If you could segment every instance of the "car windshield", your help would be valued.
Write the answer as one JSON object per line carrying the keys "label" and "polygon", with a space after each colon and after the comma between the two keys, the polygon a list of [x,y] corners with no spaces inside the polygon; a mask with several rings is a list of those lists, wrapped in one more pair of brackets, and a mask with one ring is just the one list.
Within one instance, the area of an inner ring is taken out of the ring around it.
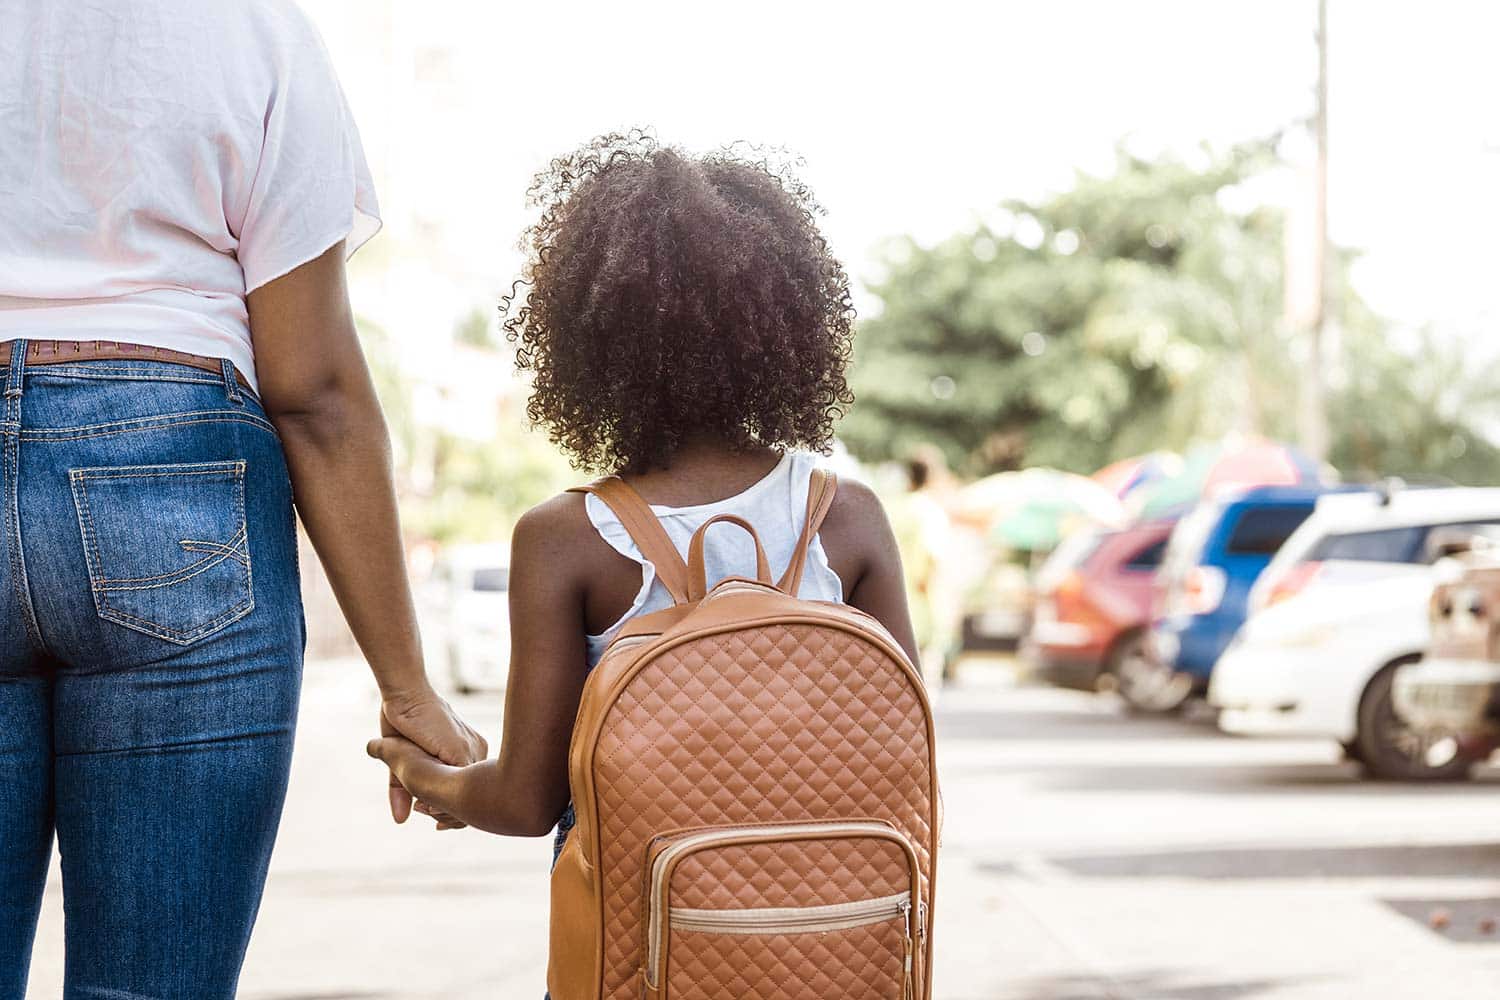
{"label": "car windshield", "polygon": [[479,592],[504,592],[508,590],[508,568],[504,567],[480,568],[474,572],[472,580],[472,590]]}
{"label": "car windshield", "polygon": [[1311,514],[1312,506],[1275,505],[1249,508],[1241,513],[1228,540],[1226,551],[1232,555],[1273,555],[1302,522]]}
{"label": "car windshield", "polygon": [[1465,521],[1329,534],[1314,546],[1306,558],[1315,561],[1330,561],[1335,560],[1413,564],[1429,562],[1438,554],[1432,550],[1428,540],[1436,533],[1473,528],[1477,533],[1494,525],[1492,521]]}
{"label": "car windshield", "polygon": [[1306,558],[1312,561],[1344,560],[1370,562],[1411,563],[1419,561],[1423,541],[1428,530],[1426,526],[1409,526],[1396,528],[1328,534],[1314,546]]}
{"label": "car windshield", "polygon": [[1161,564],[1167,545],[1166,539],[1161,539],[1146,546],[1134,553],[1124,564],[1125,568],[1133,571],[1148,572],[1153,571]]}

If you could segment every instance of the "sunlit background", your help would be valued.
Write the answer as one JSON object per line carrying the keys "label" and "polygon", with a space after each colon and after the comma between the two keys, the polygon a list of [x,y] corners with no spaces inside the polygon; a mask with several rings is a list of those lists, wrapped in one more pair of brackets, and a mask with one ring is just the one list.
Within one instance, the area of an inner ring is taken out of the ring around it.
{"label": "sunlit background", "polygon": [[[1122,154],[1205,172],[1242,144],[1262,142],[1275,154],[1211,193],[1227,214],[1274,213],[1293,311],[1311,268],[1316,6],[1297,0],[1261,3],[841,4],[576,4],[567,6],[396,0],[307,0],[341,74],[376,177],[387,228],[355,261],[356,308],[387,346],[390,370],[402,373],[413,490],[436,497],[446,486],[420,429],[436,426],[481,441],[513,422],[518,402],[503,351],[451,365],[451,346],[495,344],[495,304],[520,268],[516,240],[529,217],[524,196],[531,175],[550,158],[603,131],[641,125],[694,151],[743,140],[789,150],[827,209],[823,227],[852,273],[861,315],[874,318],[888,305],[881,286],[913,251],[979,233],[1069,251],[1076,239],[1003,207],[1012,198],[1038,203],[1073,190],[1081,175],[1111,178]],[[1425,5],[1417,22],[1405,5],[1334,3],[1330,12],[1328,210],[1332,243],[1348,250],[1353,293],[1381,320],[1381,340],[1414,354],[1430,336],[1443,363],[1459,348],[1473,371],[1495,356],[1484,335],[1500,315],[1492,242],[1500,226],[1500,121],[1493,103],[1500,77],[1491,49],[1500,18],[1493,6],[1458,2]],[[1206,343],[1201,331],[1172,329],[1161,335],[1201,351],[1197,362],[1178,350],[1178,378],[1211,387],[1206,371],[1265,350],[1296,358],[1295,328],[1276,310],[1255,316],[1260,345]],[[449,495],[416,526],[441,537],[504,537],[516,510],[535,499],[524,485],[497,504]],[[1295,399],[1240,399],[1206,427],[1198,416],[1177,421],[1209,434],[1246,427],[1245,410],[1273,411],[1265,432],[1287,434],[1274,411],[1295,411]],[[993,471],[993,463],[966,461],[965,442],[937,441],[969,473]],[[1410,468],[1362,468],[1363,473],[1448,471],[1430,454]],[[1335,352],[1327,367],[1335,389],[1357,359]],[[1083,401],[1072,412],[1104,427],[1114,416]],[[1337,347],[1343,305],[1332,302],[1328,338]],[[1099,192],[1130,209],[1128,182]],[[1490,428],[1492,413],[1467,415],[1474,428]],[[1080,459],[1116,456],[1105,443]],[[1018,453],[1003,462],[1058,459]]]}
{"label": "sunlit background", "polygon": [[[1453,0],[1417,4],[1327,0],[1326,268],[1319,270],[1318,0],[990,3],[502,3],[452,0],[301,0],[323,33],[363,136],[386,226],[352,263],[353,300],[395,440],[402,507],[434,677],[496,745],[508,653],[506,537],[521,511],[581,478],[525,420],[526,387],[499,332],[497,304],[518,274],[528,181],[550,159],[604,132],[642,127],[693,152],[745,141],[793,158],[827,211],[821,225],[851,274],[860,317],[852,382],[857,396],[833,462],[877,486],[896,524],[937,716],[947,818],[936,940],[939,1000],[1389,1000],[1493,994],[1500,979],[1500,873],[1489,753],[1500,739],[1500,563],[1500,365],[1500,102],[1500,5]],[[546,844],[395,828],[383,818],[383,777],[358,753],[375,717],[374,695],[315,562],[305,558],[310,665],[292,793],[244,983],[249,1000],[538,997],[546,948]],[[49,890],[32,1000],[54,995],[62,974],[60,892]],[[1424,658],[1494,687],[1423,674]]]}

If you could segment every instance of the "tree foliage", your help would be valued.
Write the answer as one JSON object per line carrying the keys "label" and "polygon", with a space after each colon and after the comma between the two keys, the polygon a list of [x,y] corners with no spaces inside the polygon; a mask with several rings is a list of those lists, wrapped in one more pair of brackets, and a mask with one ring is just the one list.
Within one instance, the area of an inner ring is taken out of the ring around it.
{"label": "tree foliage", "polygon": [[[1294,438],[1303,338],[1283,320],[1283,218],[1273,207],[1241,207],[1243,187],[1276,163],[1270,142],[1246,144],[1197,167],[1172,156],[1148,161],[1119,149],[1112,175],[1079,175],[1071,189],[1040,201],[1007,201],[995,217],[928,249],[900,239],[888,246],[884,276],[870,287],[882,309],[859,326],[853,384],[858,399],[841,433],[855,454],[872,459],[900,457],[924,442],[938,445],[957,469],[973,474],[1039,464],[1087,473],[1116,458],[1163,447],[1178,448],[1234,430]],[[1329,368],[1350,373],[1330,399],[1335,462],[1353,471],[1417,475],[1478,474],[1495,453],[1463,429],[1463,406],[1437,406],[1432,392],[1404,381],[1412,360],[1389,346],[1385,330],[1348,284],[1350,253],[1337,252],[1330,268],[1329,303],[1344,352]],[[1375,430],[1360,418],[1399,396],[1403,427]]]}
{"label": "tree foliage", "polygon": [[[579,477],[540,431],[528,427],[520,401],[524,388],[519,382],[496,401],[503,408],[493,436],[484,440],[420,419],[412,396],[415,383],[402,368],[390,336],[379,325],[362,319],[358,325],[391,436],[405,530],[413,537],[441,542],[484,542],[505,540],[518,517],[528,508],[573,483]],[[455,328],[455,342],[496,353],[501,350],[493,336],[478,336],[489,328],[489,314],[477,310]]]}
{"label": "tree foliage", "polygon": [[1493,485],[1500,480],[1500,449],[1482,432],[1500,410],[1500,361],[1476,361],[1474,345],[1442,340],[1430,329],[1419,330],[1415,343],[1399,349],[1386,337],[1354,336],[1345,346],[1344,359],[1330,403],[1330,423],[1337,429],[1330,458],[1333,464],[1354,479],[1396,475],[1416,481],[1435,479],[1470,485]]}

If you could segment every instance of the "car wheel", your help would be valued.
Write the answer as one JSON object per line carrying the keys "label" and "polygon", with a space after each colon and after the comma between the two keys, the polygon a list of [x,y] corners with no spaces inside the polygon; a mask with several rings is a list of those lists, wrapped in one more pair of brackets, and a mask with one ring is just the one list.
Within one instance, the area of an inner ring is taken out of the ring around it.
{"label": "car wheel", "polygon": [[1417,732],[1400,719],[1395,710],[1391,690],[1396,670],[1410,660],[1402,660],[1385,666],[1370,682],[1360,702],[1355,750],[1368,775],[1377,779],[1405,781],[1442,781],[1461,780],[1468,777],[1475,761],[1454,739],[1435,739]]}
{"label": "car wheel", "polygon": [[1119,690],[1122,664],[1133,658],[1145,657],[1147,653],[1146,647],[1147,637],[1146,631],[1140,628],[1127,632],[1118,637],[1110,648],[1095,677],[1093,686],[1099,693],[1111,693]]}
{"label": "car wheel", "polygon": [[1131,709],[1147,713],[1163,714],[1177,711],[1186,703],[1192,692],[1192,680],[1158,661],[1148,653],[1144,632],[1139,634],[1136,642],[1123,643],[1118,655],[1112,658],[1111,668],[1118,685],[1118,691]]}

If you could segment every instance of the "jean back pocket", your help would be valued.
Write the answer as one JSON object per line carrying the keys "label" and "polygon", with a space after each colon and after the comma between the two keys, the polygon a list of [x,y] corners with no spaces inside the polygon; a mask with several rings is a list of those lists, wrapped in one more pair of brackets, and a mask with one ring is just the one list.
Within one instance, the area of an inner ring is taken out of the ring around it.
{"label": "jean back pocket", "polygon": [[101,618],[174,644],[188,645],[214,633],[250,613],[254,606],[245,507],[245,464],[244,460],[189,464],[71,469],[70,477],[96,610]]}

